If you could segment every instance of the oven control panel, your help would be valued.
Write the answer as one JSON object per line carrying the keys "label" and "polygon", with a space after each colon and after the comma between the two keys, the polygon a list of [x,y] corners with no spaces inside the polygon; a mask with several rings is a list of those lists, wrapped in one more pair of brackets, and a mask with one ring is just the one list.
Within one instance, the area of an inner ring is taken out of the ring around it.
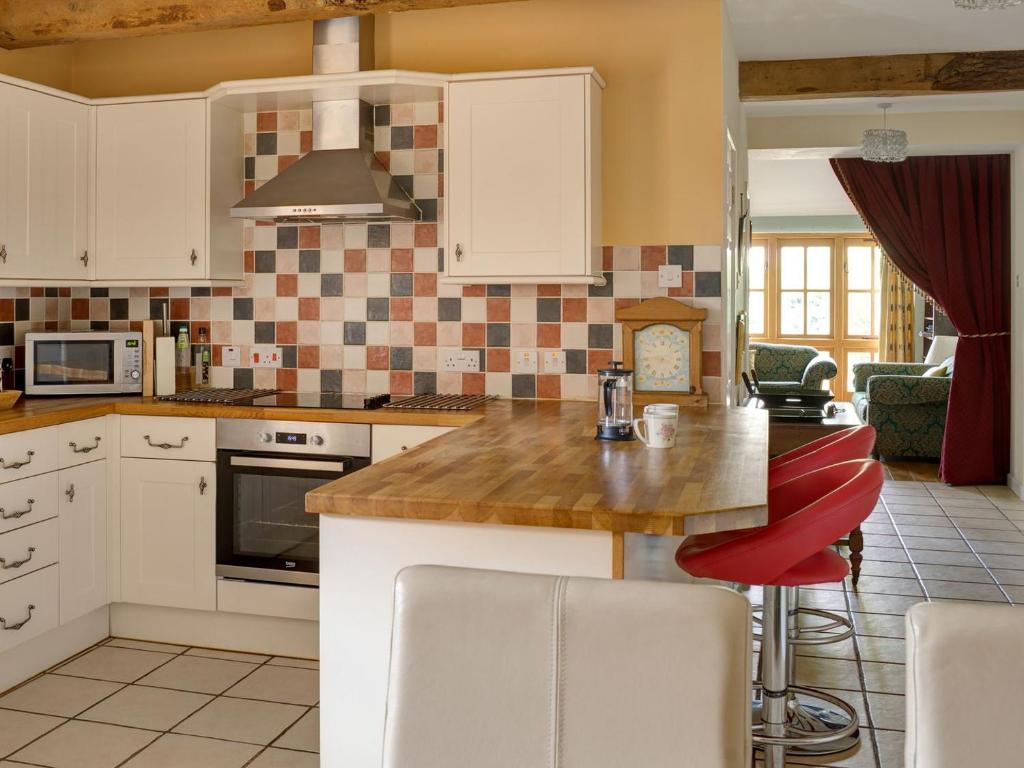
{"label": "oven control panel", "polygon": [[224,450],[248,450],[278,453],[296,453],[359,457],[370,457],[370,424],[350,424],[272,421],[236,419],[217,419],[217,448]]}

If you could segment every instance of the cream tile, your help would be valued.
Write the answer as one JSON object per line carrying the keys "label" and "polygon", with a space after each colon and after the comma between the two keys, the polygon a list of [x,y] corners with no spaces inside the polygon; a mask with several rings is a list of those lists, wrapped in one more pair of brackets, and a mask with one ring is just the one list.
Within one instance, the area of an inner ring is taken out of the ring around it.
{"label": "cream tile", "polygon": [[984,584],[948,581],[925,580],[925,586],[931,598],[962,599],[980,601],[1000,602],[1005,603],[1006,598],[995,584]]}
{"label": "cream tile", "polygon": [[966,567],[955,565],[918,564],[917,567],[922,579],[955,581],[960,582],[986,583],[990,584],[993,582],[992,578],[984,568],[978,567]]}
{"label": "cream tile", "polygon": [[306,659],[286,657],[275,657],[266,663],[272,666],[287,666],[308,669],[319,669],[319,661],[311,659]]}
{"label": "cream tile", "polygon": [[934,550],[952,552],[969,552],[970,548],[964,540],[960,538],[945,538],[927,537],[905,534],[903,540],[908,550],[919,549]]}
{"label": "cream tile", "polygon": [[849,594],[850,602],[853,610],[865,613],[883,613],[894,614],[902,616],[913,605],[924,600],[923,596],[919,597],[865,593]]}
{"label": "cream tile", "polygon": [[181,655],[166,664],[140,680],[139,684],[167,688],[204,693],[219,694],[258,667],[254,664],[193,656]]}
{"label": "cream tile", "polygon": [[27,683],[0,698],[0,707],[30,712],[68,717],[76,715],[123,687],[116,683],[88,679],[46,674]]}
{"label": "cream tile", "polygon": [[6,711],[0,714],[0,755],[9,755],[40,736],[66,721],[62,718],[14,711]]}
{"label": "cream tile", "polygon": [[174,732],[202,736],[209,736],[236,741],[266,745],[271,743],[307,711],[302,707],[292,705],[228,698],[218,698],[173,729]]}
{"label": "cream tile", "polygon": [[1024,556],[985,553],[980,555],[980,559],[990,568],[1009,569],[1024,570]]}
{"label": "cream tile", "polygon": [[892,514],[892,520],[902,529],[906,526],[936,526],[952,528],[953,524],[948,520],[944,514],[926,515],[928,514]]}
{"label": "cream tile", "polygon": [[857,634],[861,636],[900,638],[905,637],[905,617],[901,615],[875,614],[854,612],[853,617]]}
{"label": "cream tile", "polygon": [[900,731],[905,730],[905,697],[900,695],[877,693],[867,693],[872,720],[876,729],[895,730]]}
{"label": "cream tile", "polygon": [[863,560],[861,567],[861,580],[868,576],[881,576],[901,578],[916,578],[916,574],[910,564],[902,561],[892,562]]}
{"label": "cream tile", "polygon": [[904,744],[905,738],[903,732],[891,731],[878,731],[874,732],[878,745],[878,755],[881,768],[904,768]]}
{"label": "cream tile", "polygon": [[265,655],[213,649],[197,648],[191,648],[186,653],[186,655],[233,661],[248,662],[260,664],[265,662],[271,658]]}
{"label": "cream tile", "polygon": [[977,567],[980,563],[977,556],[970,552],[954,552],[920,549],[910,549],[909,553],[912,561],[917,564],[946,565]]}
{"label": "cream tile", "polygon": [[1003,585],[1016,586],[1024,586],[1024,571],[1019,570],[1001,569],[994,569],[992,573],[998,583]]}
{"label": "cream tile", "polygon": [[282,736],[274,742],[274,746],[290,749],[312,752],[319,752],[320,747],[319,736],[319,708],[313,708],[308,712]]}
{"label": "cream tile", "polygon": [[187,646],[120,638],[111,638],[106,643],[107,646],[118,647],[177,654],[187,650]]}
{"label": "cream tile", "polygon": [[159,733],[104,724],[70,721],[13,755],[11,759],[54,768],[113,768],[157,738]]}
{"label": "cream tile", "polygon": [[165,734],[158,739],[124,765],[124,768],[182,768],[195,766],[197,768],[241,768],[260,750],[260,746],[177,734]]}
{"label": "cream tile", "polygon": [[867,592],[881,594],[912,596],[919,596],[924,595],[916,578],[902,578],[868,575],[861,574],[856,590],[858,592]]}
{"label": "cream tile", "polygon": [[274,748],[269,748],[259,755],[253,762],[249,764],[248,768],[319,768],[319,756],[315,754]]}
{"label": "cream tile", "polygon": [[860,682],[856,663],[851,661],[813,657],[801,657],[798,663],[797,683],[813,687],[849,690],[860,690]]}
{"label": "cream tile", "polygon": [[858,641],[858,646],[862,660],[867,661],[882,662],[905,663],[906,656],[905,643],[902,639],[875,637],[861,637]]}
{"label": "cream tile", "polygon": [[319,699],[319,671],[277,666],[263,666],[226,691],[224,695],[235,697],[304,705],[314,705]]}
{"label": "cream tile", "polygon": [[995,541],[973,540],[972,545],[974,551],[982,555],[987,554],[1011,555],[1024,558],[1024,544]]}
{"label": "cream tile", "polygon": [[1012,601],[1016,604],[1024,603],[1024,587],[1018,586],[1006,586],[1004,588]]}
{"label": "cream tile", "polygon": [[864,674],[866,691],[893,694],[903,694],[905,687],[905,666],[901,664],[864,661],[861,666]]}
{"label": "cream tile", "polygon": [[171,654],[108,646],[101,646],[90,651],[57,668],[54,672],[58,674],[121,682],[133,682],[175,657]]}
{"label": "cream tile", "polygon": [[79,715],[80,719],[96,721],[126,726],[159,730],[168,730],[211,700],[212,696],[196,693],[132,685],[126,687]]}
{"label": "cream tile", "polygon": [[930,537],[948,539],[961,539],[960,533],[951,525],[927,525],[903,524],[896,521],[901,534],[906,536],[925,537]]}

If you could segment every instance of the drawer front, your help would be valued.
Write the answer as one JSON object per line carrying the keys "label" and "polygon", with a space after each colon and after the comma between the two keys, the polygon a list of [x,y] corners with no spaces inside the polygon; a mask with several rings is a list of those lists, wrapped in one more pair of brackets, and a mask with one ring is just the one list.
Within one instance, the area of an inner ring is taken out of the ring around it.
{"label": "drawer front", "polygon": [[55,470],[58,466],[57,427],[44,428],[8,434],[0,437],[0,484],[26,477],[37,475]]}
{"label": "drawer front", "polygon": [[214,461],[216,457],[215,450],[215,419],[193,418],[125,416],[121,418],[121,456],[127,457],[201,461]]}
{"label": "drawer front", "polygon": [[58,478],[55,472],[0,485],[0,539],[6,532],[21,528],[58,516]]}
{"label": "drawer front", "polygon": [[0,653],[57,627],[59,618],[59,589],[58,566],[54,565],[0,585]]}
{"label": "drawer front", "polygon": [[0,584],[4,583],[57,562],[59,547],[59,522],[56,518],[45,521],[0,535]]}
{"label": "drawer front", "polygon": [[60,468],[65,468],[105,458],[107,454],[107,421],[105,417],[101,417],[62,425],[58,429],[58,451]]}

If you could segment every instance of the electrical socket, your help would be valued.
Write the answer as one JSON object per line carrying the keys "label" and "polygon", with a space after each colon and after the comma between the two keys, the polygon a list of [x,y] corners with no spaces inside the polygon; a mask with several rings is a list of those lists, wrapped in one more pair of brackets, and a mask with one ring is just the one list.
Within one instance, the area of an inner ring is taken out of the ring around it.
{"label": "electrical socket", "polygon": [[250,365],[255,368],[278,368],[282,367],[282,351],[280,347],[269,345],[257,345],[250,348]]}
{"label": "electrical socket", "polygon": [[514,350],[512,354],[512,373],[519,374],[533,374],[537,373],[538,367],[538,358],[536,350],[523,350]]}
{"label": "electrical socket", "polygon": [[541,354],[541,369],[544,374],[562,374],[566,373],[566,355],[564,350],[544,350]]}
{"label": "electrical socket", "polygon": [[237,346],[224,346],[222,349],[222,365],[225,367],[241,367],[241,349]]}
{"label": "electrical socket", "polygon": [[662,265],[658,267],[658,286],[662,288],[682,287],[681,265]]}
{"label": "electrical socket", "polygon": [[464,349],[449,349],[441,351],[441,370],[447,372],[480,372],[480,354],[479,350]]}

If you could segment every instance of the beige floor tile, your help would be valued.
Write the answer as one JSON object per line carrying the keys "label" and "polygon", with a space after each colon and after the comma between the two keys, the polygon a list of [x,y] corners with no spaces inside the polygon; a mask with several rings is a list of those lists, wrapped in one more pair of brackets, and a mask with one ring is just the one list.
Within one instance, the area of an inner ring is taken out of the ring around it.
{"label": "beige floor tile", "polygon": [[973,540],[972,543],[973,550],[980,555],[988,554],[1009,555],[1024,558],[1024,544],[1016,543],[985,540]]}
{"label": "beige floor tile", "polygon": [[949,519],[953,522],[966,533],[972,530],[1010,531],[1015,533],[1019,533],[1017,527],[1010,521],[1006,519],[963,517],[954,516]]}
{"label": "beige floor tile", "polygon": [[893,513],[892,518],[893,522],[903,530],[907,526],[936,526],[946,528],[953,528],[954,526],[944,514],[927,515],[915,514],[897,514]]}
{"label": "beige floor tile", "polygon": [[151,651],[178,654],[187,650],[187,646],[122,638],[111,638],[105,644],[109,646]]}
{"label": "beige floor tile", "polygon": [[1012,601],[1016,604],[1020,604],[1024,603],[1024,587],[1018,586],[1005,586],[1004,588]]}
{"label": "beige floor tile", "polygon": [[305,708],[293,705],[229,698],[218,698],[174,728],[173,732],[202,736],[209,736],[236,741],[266,745],[271,743],[281,735],[305,713]]}
{"label": "beige floor tile", "polygon": [[857,634],[861,636],[867,636],[901,638],[905,637],[905,617],[901,615],[862,613],[856,612],[852,614],[854,620]]}
{"label": "beige floor tile", "polygon": [[992,530],[980,528],[968,528],[964,527],[962,532],[967,539],[971,543],[981,541],[1007,543],[1024,544],[1024,534],[1015,528],[1013,531]]}
{"label": "beige floor tile", "polygon": [[915,604],[925,599],[921,597],[867,593],[857,593],[848,595],[852,609],[859,612],[868,613],[888,613],[902,616]]}
{"label": "beige floor tile", "polygon": [[96,721],[126,726],[158,730],[168,730],[211,700],[212,695],[133,685],[124,688],[80,715],[80,719]]}
{"label": "beige floor tile", "polygon": [[882,547],[899,548],[903,546],[899,536],[882,534],[864,533],[865,549]]}
{"label": "beige floor tile", "polygon": [[65,722],[63,718],[15,711],[5,711],[0,714],[0,756],[4,756],[16,751],[35,739]]}
{"label": "beige floor tile", "polygon": [[865,522],[860,525],[862,533],[866,535],[896,535],[896,530],[891,522],[873,522]]}
{"label": "beige floor tile", "polygon": [[877,693],[868,693],[867,696],[871,712],[871,716],[876,729],[894,730],[901,731],[905,729],[905,697],[900,695]]}
{"label": "beige floor tile", "polygon": [[70,717],[78,714],[121,688],[121,684],[103,681],[47,674],[31,681],[0,698],[0,707],[56,716]]}
{"label": "beige floor tile", "polygon": [[100,646],[76,658],[52,671],[60,674],[126,683],[135,681],[175,657],[170,654],[108,646]]}
{"label": "beige floor tile", "polygon": [[851,690],[858,691],[861,687],[856,663],[852,661],[814,657],[801,657],[797,664],[797,680],[798,684],[819,688]]}
{"label": "beige floor tile", "polygon": [[864,558],[864,563],[873,561],[878,562],[886,562],[905,563],[909,561],[906,551],[900,547],[873,547],[864,550],[862,554]]}
{"label": "beige floor tile", "polygon": [[919,536],[904,533],[903,542],[909,550],[919,549],[944,551],[951,552],[970,552],[970,548],[964,540],[960,538],[942,538]]}
{"label": "beige floor tile", "polygon": [[859,592],[908,596],[922,596],[923,592],[916,578],[897,578],[862,574],[855,591]]}
{"label": "beige floor tile", "polygon": [[906,653],[904,640],[895,638],[861,637],[858,641],[858,646],[862,660],[869,661],[905,663]]}
{"label": "beige floor tile", "polygon": [[166,664],[140,680],[139,684],[202,693],[219,694],[257,668],[256,664],[192,656],[181,655]]}
{"label": "beige floor tile", "polygon": [[1024,586],[1024,571],[1007,569],[993,569],[992,573],[998,583],[1003,585],[1018,586]]}
{"label": "beige floor tile", "polygon": [[[956,507],[949,509],[949,514],[958,519],[976,520],[977,519],[989,519],[1006,520],[1005,516],[999,509],[991,507],[982,508]],[[942,514],[946,514],[946,510],[943,510]]]}
{"label": "beige floor tile", "polygon": [[985,565],[991,568],[1024,570],[1024,556],[997,554],[986,554],[978,555]]}
{"label": "beige floor tile", "polygon": [[846,611],[846,601],[843,593],[829,590],[801,590],[801,606],[830,610]]}
{"label": "beige floor tile", "polygon": [[319,768],[319,756],[315,754],[275,748],[269,748],[259,755],[253,762],[249,764],[248,768]]}
{"label": "beige floor tile", "polygon": [[917,568],[923,580],[943,580],[960,582],[985,583],[990,584],[994,581],[986,569],[980,567],[967,567],[951,565],[918,564]]}
{"label": "beige floor tile", "polygon": [[898,523],[900,534],[904,536],[923,537],[961,540],[960,533],[952,526],[905,524]]}
{"label": "beige floor tile", "polygon": [[249,662],[251,663],[262,664],[271,658],[265,655],[213,649],[199,648],[191,648],[186,653],[186,655],[234,661]]}
{"label": "beige floor tile", "polygon": [[260,751],[260,746],[177,734],[165,734],[125,764],[124,768],[241,768]]}
{"label": "beige floor tile", "polygon": [[309,669],[319,669],[319,660],[285,657],[275,657],[266,663],[272,666],[285,666]]}
{"label": "beige floor tile", "polygon": [[113,768],[156,739],[159,733],[104,724],[70,721],[13,755],[11,759],[54,768]]}
{"label": "beige floor tile", "polygon": [[910,559],[916,564],[951,565],[977,567],[981,564],[978,558],[973,552],[955,552],[921,549],[909,549]]}
{"label": "beige floor tile", "polygon": [[838,643],[832,643],[821,645],[813,645],[797,646],[797,653],[798,657],[808,656],[811,657],[832,658],[852,660],[856,660],[856,653],[852,639],[848,639]]}
{"label": "beige floor tile", "polygon": [[903,695],[905,688],[905,668],[904,664],[872,662],[864,661],[862,667],[865,679],[866,691],[871,692],[898,694]]}
{"label": "beige floor tile", "polygon": [[319,708],[313,708],[308,712],[280,738],[274,742],[274,746],[290,749],[312,752],[319,752]]}
{"label": "beige floor tile", "polygon": [[1006,598],[995,584],[984,584],[950,581],[925,580],[925,585],[930,597],[938,598],[999,602],[1006,603]]}
{"label": "beige floor tile", "polygon": [[906,562],[897,562],[875,561],[865,559],[862,563],[861,568],[861,576],[862,580],[866,576],[881,576],[901,578],[917,578],[912,566]]}
{"label": "beige floor tile", "polygon": [[875,732],[878,745],[878,752],[881,768],[904,768],[904,733],[895,731],[879,731]]}
{"label": "beige floor tile", "polygon": [[319,700],[319,672],[315,670],[300,669],[291,667],[263,666],[226,691],[224,695],[229,696],[311,706]]}

